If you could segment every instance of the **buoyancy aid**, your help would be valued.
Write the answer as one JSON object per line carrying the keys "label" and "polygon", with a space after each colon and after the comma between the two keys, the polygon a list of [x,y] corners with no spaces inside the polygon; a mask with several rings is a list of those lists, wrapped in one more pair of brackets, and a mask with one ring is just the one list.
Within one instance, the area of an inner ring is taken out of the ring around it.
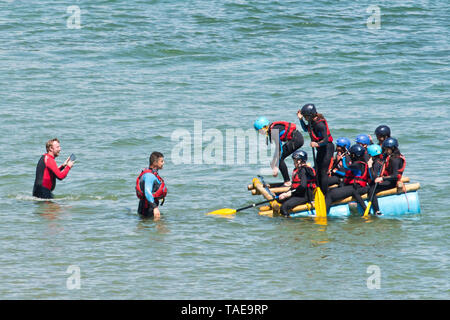
{"label": "buoyancy aid", "polygon": [[[317,142],[318,142],[322,139],[320,137],[316,136],[316,135],[312,129],[312,124],[309,124],[308,127],[308,131],[312,141]],[[326,127],[327,131],[327,141],[329,142],[333,142],[333,139],[326,120],[324,119],[320,119],[314,122],[316,123],[316,124],[320,122],[325,122]],[[324,138],[323,136],[322,140]]]}
{"label": "buoyancy aid", "polygon": [[[307,184],[307,188],[311,188],[312,189],[316,188],[316,181],[315,176],[316,174],[314,168],[307,166],[308,167],[304,167],[306,171]],[[298,168],[294,169],[292,176],[292,180],[291,189],[295,189],[299,187],[301,185],[301,181],[299,173],[299,170],[303,167]]]}
{"label": "buoyancy aid", "polygon": [[278,121],[271,123],[271,124],[269,128],[269,136],[271,135],[271,131],[275,125],[283,125],[284,127],[284,132],[281,137],[280,135],[280,140],[284,142],[292,139],[292,135],[293,133],[296,129],[296,125],[293,123],[288,122],[284,121]]}
{"label": "buoyancy aid", "polygon": [[359,186],[363,187],[367,186],[369,178],[368,169],[368,165],[366,162],[362,161],[357,161],[352,163],[360,163],[364,165],[364,171],[359,174],[361,175],[355,175],[355,173],[351,170],[347,170],[346,175],[344,182],[347,185],[356,184],[354,183],[361,185]]}
{"label": "buoyancy aid", "polygon": [[159,175],[157,171],[158,170],[150,169],[146,169],[141,172],[136,181],[136,194],[139,199],[147,201],[145,197],[145,191],[141,189],[141,178],[144,174],[148,173],[152,173],[157,179],[158,183],[154,185],[152,192],[152,196],[153,196],[155,200],[164,199],[167,194],[167,189],[165,185],[164,181]]}
{"label": "buoyancy aid", "polygon": [[[386,163],[382,176],[388,176],[392,175],[392,169],[391,160],[391,156],[387,156],[386,159]],[[401,154],[397,157],[401,158],[403,163],[401,168],[398,171],[397,177],[397,181],[401,181],[402,176],[406,166],[406,158]]]}

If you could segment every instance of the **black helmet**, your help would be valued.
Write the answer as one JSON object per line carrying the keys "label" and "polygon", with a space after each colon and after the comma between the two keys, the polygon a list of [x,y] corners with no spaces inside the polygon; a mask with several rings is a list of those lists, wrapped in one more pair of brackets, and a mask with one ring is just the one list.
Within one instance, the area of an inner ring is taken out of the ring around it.
{"label": "black helmet", "polygon": [[379,125],[375,130],[375,135],[378,136],[390,137],[391,133],[391,131],[389,127],[385,125]]}
{"label": "black helmet", "polygon": [[358,158],[362,157],[365,153],[366,152],[365,148],[358,144],[355,144],[350,147],[349,152],[351,156],[356,156],[354,157]]}
{"label": "black helmet", "polygon": [[292,154],[292,158],[295,160],[301,159],[302,160],[306,162],[307,161],[307,157],[308,157],[306,152],[302,150],[297,150]]}
{"label": "black helmet", "polygon": [[397,139],[390,137],[383,142],[382,147],[383,149],[388,148],[394,148],[392,149],[398,148],[398,143]]}
{"label": "black helmet", "polygon": [[316,109],[314,104],[305,104],[301,109],[301,114],[304,116],[315,116],[317,113]]}

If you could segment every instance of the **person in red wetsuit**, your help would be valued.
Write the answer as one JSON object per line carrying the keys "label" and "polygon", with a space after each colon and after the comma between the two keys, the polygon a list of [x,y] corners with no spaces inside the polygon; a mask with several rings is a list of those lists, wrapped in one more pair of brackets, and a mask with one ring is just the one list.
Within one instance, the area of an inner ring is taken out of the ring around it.
{"label": "person in red wetsuit", "polygon": [[55,158],[58,157],[61,150],[59,139],[55,138],[50,140],[46,144],[46,154],[42,155],[37,164],[36,171],[36,175],[33,190],[33,196],[36,197],[46,199],[50,199],[54,197],[52,191],[54,190],[56,183],[56,177],[60,180],[65,178],[75,162],[70,161],[70,156],[59,168],[56,163]]}

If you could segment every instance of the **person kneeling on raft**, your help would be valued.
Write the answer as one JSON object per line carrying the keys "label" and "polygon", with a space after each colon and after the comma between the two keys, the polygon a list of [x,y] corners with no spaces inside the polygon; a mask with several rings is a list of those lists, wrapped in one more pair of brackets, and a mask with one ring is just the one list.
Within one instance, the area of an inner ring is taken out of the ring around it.
{"label": "person kneeling on raft", "polygon": [[[302,147],[304,143],[303,135],[296,129],[296,125],[293,123],[282,121],[278,121],[270,123],[268,119],[261,117],[254,122],[254,127],[259,133],[268,137],[267,141],[271,143],[273,138],[272,133],[278,133],[279,145],[277,143],[277,151],[275,155],[280,154],[279,159],[274,158],[273,165],[273,175],[275,178],[280,170],[284,181],[284,186],[289,186],[291,184],[287,167],[284,160],[295,151]],[[276,166],[276,160],[278,160],[278,166]]]}
{"label": "person kneeling on raft", "polygon": [[291,209],[292,209],[296,206],[310,202],[312,198],[312,190],[316,187],[314,183],[315,179],[315,170],[307,164],[307,153],[302,150],[297,150],[292,155],[295,167],[292,174],[292,181],[290,190],[279,195],[278,201],[282,203],[280,211],[284,216],[288,216]]}
{"label": "person kneeling on raft", "polygon": [[344,186],[330,189],[325,199],[326,201],[327,212],[329,212],[332,202],[338,201],[346,198],[352,196],[356,199],[360,206],[365,210],[366,206],[361,196],[369,191],[368,182],[369,178],[368,165],[364,160],[365,149],[357,143],[356,145],[351,146],[349,150],[352,163],[346,173],[346,176],[344,182]]}
{"label": "person kneeling on raft", "polygon": [[[398,147],[398,140],[389,136],[383,143],[382,148],[383,153],[379,157],[385,159],[384,165],[380,169],[380,165],[374,167],[372,175],[375,176],[374,183],[370,188],[369,194],[372,194],[375,185],[377,182],[376,192],[378,192],[398,187],[399,183],[401,180],[406,164],[406,158],[401,153]],[[378,215],[383,214],[380,212],[376,194],[375,194],[372,201],[373,211]],[[380,172],[381,172],[381,175],[376,173]]]}
{"label": "person kneeling on raft", "polygon": [[147,217],[153,217],[156,219],[160,219],[159,201],[162,200],[161,206],[162,205],[167,194],[167,189],[163,180],[159,175],[157,171],[163,169],[164,163],[164,157],[162,153],[158,152],[154,152],[150,155],[149,162],[149,168],[142,170],[136,181],[136,194],[139,199],[138,214]]}

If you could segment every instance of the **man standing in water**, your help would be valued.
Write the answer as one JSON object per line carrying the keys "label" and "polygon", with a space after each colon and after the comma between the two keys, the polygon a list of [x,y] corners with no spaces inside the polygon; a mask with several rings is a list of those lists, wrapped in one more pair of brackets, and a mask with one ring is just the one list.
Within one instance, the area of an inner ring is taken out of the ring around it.
{"label": "man standing in water", "polygon": [[67,175],[74,163],[69,157],[60,167],[58,167],[54,158],[58,157],[61,150],[59,139],[55,138],[50,140],[46,144],[46,149],[47,153],[41,156],[36,168],[36,175],[33,190],[33,196],[36,197],[46,199],[50,199],[54,197],[52,191],[54,190],[56,183],[56,178],[63,180]]}
{"label": "man standing in water", "polygon": [[159,202],[162,198],[162,203],[164,203],[164,199],[167,193],[167,189],[165,186],[164,180],[159,176],[158,171],[162,169],[164,165],[164,157],[162,153],[154,151],[150,156],[149,161],[149,168],[142,171],[136,181],[136,194],[139,199],[138,214],[147,217],[152,217],[156,220],[160,219]]}

